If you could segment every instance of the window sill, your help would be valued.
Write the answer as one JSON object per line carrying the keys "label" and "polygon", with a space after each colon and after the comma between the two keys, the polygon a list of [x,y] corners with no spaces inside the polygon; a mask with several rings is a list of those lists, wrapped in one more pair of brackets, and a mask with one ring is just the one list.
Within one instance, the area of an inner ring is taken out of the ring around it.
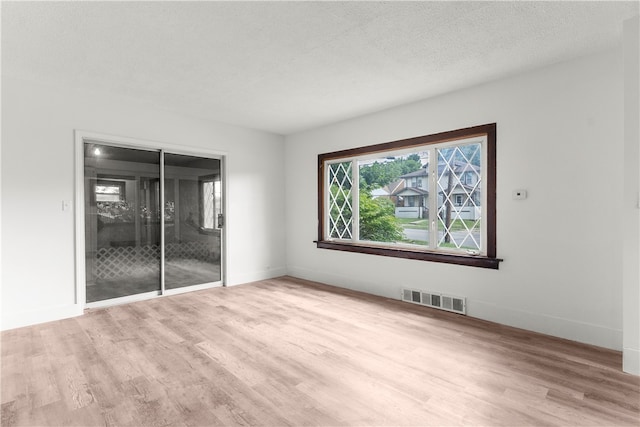
{"label": "window sill", "polygon": [[499,269],[499,263],[504,260],[497,258],[492,258],[484,256],[478,256],[459,254],[433,252],[431,251],[413,250],[405,248],[392,248],[361,244],[326,241],[313,241],[317,244],[317,248],[359,253],[401,258],[461,265],[484,268],[495,269]]}

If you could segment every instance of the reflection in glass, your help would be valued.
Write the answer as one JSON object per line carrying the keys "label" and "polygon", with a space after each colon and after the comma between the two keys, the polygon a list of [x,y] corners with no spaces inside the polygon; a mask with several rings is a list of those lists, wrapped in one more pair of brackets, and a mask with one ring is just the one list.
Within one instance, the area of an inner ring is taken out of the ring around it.
{"label": "reflection in glass", "polygon": [[85,206],[86,270],[86,301],[91,302],[160,290],[160,258],[159,185],[160,153],[156,152],[106,146],[92,143],[85,143]]}
{"label": "reflection in glass", "polygon": [[206,283],[221,281],[221,238],[218,220],[221,209],[220,160],[173,154],[165,154],[165,188],[164,192],[165,238],[165,289],[170,289]]}

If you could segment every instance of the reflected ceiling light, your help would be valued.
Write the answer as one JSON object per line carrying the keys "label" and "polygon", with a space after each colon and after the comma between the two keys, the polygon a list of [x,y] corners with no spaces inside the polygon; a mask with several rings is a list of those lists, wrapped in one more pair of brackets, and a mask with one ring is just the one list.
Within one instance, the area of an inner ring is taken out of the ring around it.
{"label": "reflected ceiling light", "polygon": [[101,153],[100,148],[96,147],[94,150],[94,155],[99,156]]}

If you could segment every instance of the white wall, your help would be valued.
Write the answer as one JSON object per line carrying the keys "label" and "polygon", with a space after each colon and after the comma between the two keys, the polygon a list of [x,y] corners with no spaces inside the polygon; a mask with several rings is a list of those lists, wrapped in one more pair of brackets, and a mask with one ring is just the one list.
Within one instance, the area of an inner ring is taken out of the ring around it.
{"label": "white wall", "polygon": [[[614,349],[622,349],[622,226],[618,214],[622,202],[623,158],[623,88],[621,51],[612,51],[560,64],[523,75],[286,137],[287,265],[291,275],[398,299],[402,286],[468,297],[468,315]],[[493,122],[497,122],[497,253],[504,261],[498,270],[493,270],[318,249],[312,241],[317,238],[316,173],[319,153],[402,139]],[[513,189],[528,189],[528,199],[519,202],[510,197]]]}
{"label": "white wall", "polygon": [[228,188],[227,242],[228,256],[227,283],[231,285],[285,274],[283,140],[281,136],[198,120],[155,109],[145,103],[101,93],[51,87],[9,78],[2,77],[2,328],[6,329],[79,314],[82,307],[74,304],[74,216],[72,211],[62,212],[62,200],[74,200],[74,129],[226,152]]}
{"label": "white wall", "polygon": [[639,80],[640,70],[640,17],[637,16],[624,22],[624,78],[625,84],[624,103],[625,107],[624,126],[624,177],[623,222],[625,231],[624,238],[623,273],[623,369],[627,372],[640,375],[640,218],[640,84]]}

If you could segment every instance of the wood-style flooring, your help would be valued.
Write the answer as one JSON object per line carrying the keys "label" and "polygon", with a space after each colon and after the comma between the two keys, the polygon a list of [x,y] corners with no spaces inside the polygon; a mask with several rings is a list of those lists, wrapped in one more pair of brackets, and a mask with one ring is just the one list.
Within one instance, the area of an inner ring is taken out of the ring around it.
{"label": "wood-style flooring", "polygon": [[467,425],[500,426],[640,426],[640,378],[621,372],[621,353],[485,322],[463,316],[296,279],[285,277],[229,288],[218,288],[91,311],[80,317],[2,332],[1,380],[2,426],[26,425],[123,426],[206,426],[210,425],[293,426],[391,425],[434,426]]}

